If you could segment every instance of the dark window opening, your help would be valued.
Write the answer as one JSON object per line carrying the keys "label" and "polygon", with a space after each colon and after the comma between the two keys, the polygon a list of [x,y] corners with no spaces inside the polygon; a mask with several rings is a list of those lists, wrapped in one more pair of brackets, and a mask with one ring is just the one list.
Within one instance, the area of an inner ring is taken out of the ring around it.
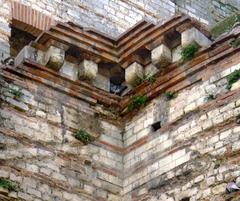
{"label": "dark window opening", "polygon": [[20,30],[13,26],[11,28],[11,35],[9,39],[10,47],[10,53],[11,57],[16,57],[19,52],[27,45],[32,41],[33,41],[37,38],[36,37],[25,31]]}
{"label": "dark window opening", "polygon": [[156,131],[160,129],[161,127],[161,121],[160,121],[153,123],[152,126],[153,131]]}
{"label": "dark window opening", "polygon": [[188,196],[187,198],[184,198],[180,201],[190,201],[190,198]]}

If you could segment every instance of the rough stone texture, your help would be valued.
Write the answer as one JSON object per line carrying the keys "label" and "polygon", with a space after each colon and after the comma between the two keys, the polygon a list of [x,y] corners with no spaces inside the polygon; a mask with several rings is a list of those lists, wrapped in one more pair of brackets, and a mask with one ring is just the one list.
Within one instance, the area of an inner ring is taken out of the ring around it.
{"label": "rough stone texture", "polygon": [[211,41],[198,30],[195,28],[190,28],[192,29],[188,29],[182,33],[181,34],[181,44],[183,47],[193,43],[197,43],[199,46],[204,47],[208,47],[211,43]]}
{"label": "rough stone texture", "polygon": [[136,62],[135,62],[129,66],[125,69],[125,79],[127,84],[134,85],[139,81],[137,80],[142,80],[144,75],[143,68],[144,67]]}
{"label": "rough stone texture", "polygon": [[67,77],[75,81],[76,80],[78,80],[78,76],[79,68],[77,64],[69,63],[71,62],[64,61],[64,63],[60,70],[60,74],[61,73]]}
{"label": "rough stone texture", "polygon": [[45,55],[45,59],[46,65],[47,66],[52,69],[58,71],[62,66],[64,62],[65,56],[65,51],[59,48],[52,46],[50,46],[47,51]]}
{"label": "rough stone texture", "polygon": [[164,67],[170,63],[172,62],[172,55],[171,51],[166,45],[162,44],[161,45],[157,47],[151,51],[151,57],[153,64],[157,65],[159,68]]}
{"label": "rough stone texture", "polygon": [[95,80],[93,80],[93,85],[100,89],[104,90],[109,92],[110,90],[110,81],[109,77],[107,77],[98,73]]}
{"label": "rough stone texture", "polygon": [[154,75],[158,72],[158,68],[154,65],[152,64],[150,64],[146,66],[144,70],[145,72],[145,77],[153,76]]}
{"label": "rough stone texture", "polygon": [[81,79],[85,79],[92,80],[96,78],[98,71],[98,65],[92,61],[86,60],[85,60],[81,62],[79,66],[79,76]]}

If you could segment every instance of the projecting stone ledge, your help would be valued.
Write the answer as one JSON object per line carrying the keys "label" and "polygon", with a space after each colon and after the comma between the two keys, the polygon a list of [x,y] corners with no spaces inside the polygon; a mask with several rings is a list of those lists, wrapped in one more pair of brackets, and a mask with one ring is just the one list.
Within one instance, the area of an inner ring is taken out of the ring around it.
{"label": "projecting stone ledge", "polygon": [[171,51],[166,45],[162,44],[161,45],[152,50],[151,54],[151,58],[154,65],[155,64],[158,68],[167,66],[169,64],[172,62],[172,55]]}
{"label": "projecting stone ledge", "polygon": [[59,70],[62,66],[64,62],[65,56],[65,51],[62,49],[52,46],[51,45],[46,53],[45,57],[46,61],[46,66],[50,68],[55,70]]}
{"label": "projecting stone ledge", "polygon": [[98,65],[92,61],[88,60],[84,60],[80,63],[79,68],[79,78],[81,79],[92,80],[96,78],[98,71]]}
{"label": "projecting stone ledge", "polygon": [[183,47],[193,43],[197,43],[199,46],[204,47],[208,47],[211,43],[211,41],[202,33],[197,29],[194,27],[191,28],[186,30],[181,33],[181,43]]}
{"label": "projecting stone ledge", "polygon": [[139,79],[143,79],[144,73],[143,68],[144,67],[136,62],[135,62],[129,66],[128,67],[127,69],[126,67],[125,73],[125,77],[126,83],[131,85],[134,86]]}

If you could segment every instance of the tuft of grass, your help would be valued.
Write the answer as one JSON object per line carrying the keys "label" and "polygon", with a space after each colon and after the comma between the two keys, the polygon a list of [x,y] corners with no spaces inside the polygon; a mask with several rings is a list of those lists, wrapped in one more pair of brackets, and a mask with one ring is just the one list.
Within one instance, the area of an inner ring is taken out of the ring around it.
{"label": "tuft of grass", "polygon": [[151,84],[153,84],[156,80],[156,76],[154,75],[146,75],[142,78],[140,78],[136,79],[133,85],[135,87],[139,86],[140,85],[144,82],[147,81]]}
{"label": "tuft of grass", "polygon": [[24,95],[22,91],[22,89],[10,89],[9,93],[10,91],[11,95],[12,93],[15,99],[19,99]]}
{"label": "tuft of grass", "polygon": [[222,21],[218,23],[211,29],[211,33],[214,38],[216,38],[223,34],[224,33],[229,31],[233,28],[235,23],[240,21],[240,15],[238,14],[233,14],[232,16],[228,17]]}
{"label": "tuft of grass", "polygon": [[6,179],[0,178],[0,187],[1,187],[8,190],[9,191],[16,191],[17,187],[16,184]]}
{"label": "tuft of grass", "polygon": [[147,81],[151,84],[155,83],[156,81],[156,76],[154,75],[147,75],[146,78]]}
{"label": "tuft of grass", "polygon": [[128,105],[128,111],[131,111],[145,104],[147,100],[147,96],[141,95],[140,96],[136,96],[132,98],[132,100]]}
{"label": "tuft of grass", "polygon": [[233,84],[239,80],[240,80],[240,68],[239,70],[235,70],[234,72],[229,75],[228,74],[227,80],[228,84],[227,85],[227,89],[229,89],[230,90]]}
{"label": "tuft of grass", "polygon": [[207,97],[207,99],[208,101],[216,99],[215,98],[215,96],[213,94],[209,94]]}
{"label": "tuft of grass", "polygon": [[230,43],[230,45],[234,48],[238,47],[239,45],[240,47],[240,38],[239,38],[232,40]]}
{"label": "tuft of grass", "polygon": [[170,91],[166,92],[164,94],[167,100],[171,100],[177,97],[175,93]]}
{"label": "tuft of grass", "polygon": [[181,55],[182,62],[185,62],[193,58],[198,51],[199,50],[199,46],[195,43],[191,43],[193,44],[190,44],[182,48]]}
{"label": "tuft of grass", "polygon": [[85,144],[89,144],[88,143],[92,142],[93,139],[92,139],[91,135],[87,132],[81,129],[77,131],[74,136],[76,139],[81,141]]}

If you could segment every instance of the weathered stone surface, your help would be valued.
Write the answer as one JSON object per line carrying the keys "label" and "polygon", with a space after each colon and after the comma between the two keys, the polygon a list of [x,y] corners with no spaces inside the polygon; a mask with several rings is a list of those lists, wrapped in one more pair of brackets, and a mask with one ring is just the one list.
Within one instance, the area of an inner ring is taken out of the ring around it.
{"label": "weathered stone surface", "polygon": [[182,46],[179,46],[175,48],[172,50],[172,62],[175,62],[180,61],[182,56],[181,55]]}
{"label": "weathered stone surface", "polygon": [[164,67],[170,63],[172,62],[172,55],[171,51],[166,45],[162,44],[156,48],[152,50],[151,54],[151,58],[153,63],[154,64],[160,68],[160,67]]}
{"label": "weathered stone surface", "polygon": [[33,47],[29,46],[25,46],[18,54],[16,58],[15,59],[15,66],[17,66],[23,63],[25,59],[28,59],[33,61],[37,63],[43,64],[42,52],[41,51],[36,49]]}
{"label": "weathered stone surface", "polygon": [[98,71],[98,65],[92,61],[88,60],[84,60],[80,63],[79,68],[79,75],[80,79],[94,80],[96,78]]}
{"label": "weathered stone surface", "polygon": [[67,62],[69,61],[64,61],[64,63],[60,70],[60,73],[72,80],[76,81],[78,78],[79,72],[78,74],[79,70],[78,65],[73,63]]}
{"label": "weathered stone surface", "polygon": [[193,43],[195,42],[196,43],[200,46],[203,47],[208,47],[211,43],[211,41],[202,33],[197,29],[194,27],[189,29],[188,29],[185,31],[181,33],[181,44],[183,47]]}
{"label": "weathered stone surface", "polygon": [[46,53],[45,58],[46,66],[47,66],[52,69],[58,71],[62,66],[64,62],[65,56],[65,51],[62,49],[52,46],[50,46]]}
{"label": "weathered stone surface", "polygon": [[93,80],[93,85],[100,89],[105,90],[103,91],[108,91],[109,93],[110,89],[110,81],[109,77],[107,77],[98,73],[96,77],[97,78]]}
{"label": "weathered stone surface", "polygon": [[145,74],[144,72],[145,77],[152,76],[156,74],[158,72],[158,68],[154,65],[152,64],[150,64],[146,66],[144,70]]}
{"label": "weathered stone surface", "polygon": [[140,80],[143,79],[144,74],[143,67],[139,64],[136,62],[135,62],[129,66],[125,70],[125,79],[127,83],[127,84],[134,85],[135,85],[136,82],[140,79]]}

